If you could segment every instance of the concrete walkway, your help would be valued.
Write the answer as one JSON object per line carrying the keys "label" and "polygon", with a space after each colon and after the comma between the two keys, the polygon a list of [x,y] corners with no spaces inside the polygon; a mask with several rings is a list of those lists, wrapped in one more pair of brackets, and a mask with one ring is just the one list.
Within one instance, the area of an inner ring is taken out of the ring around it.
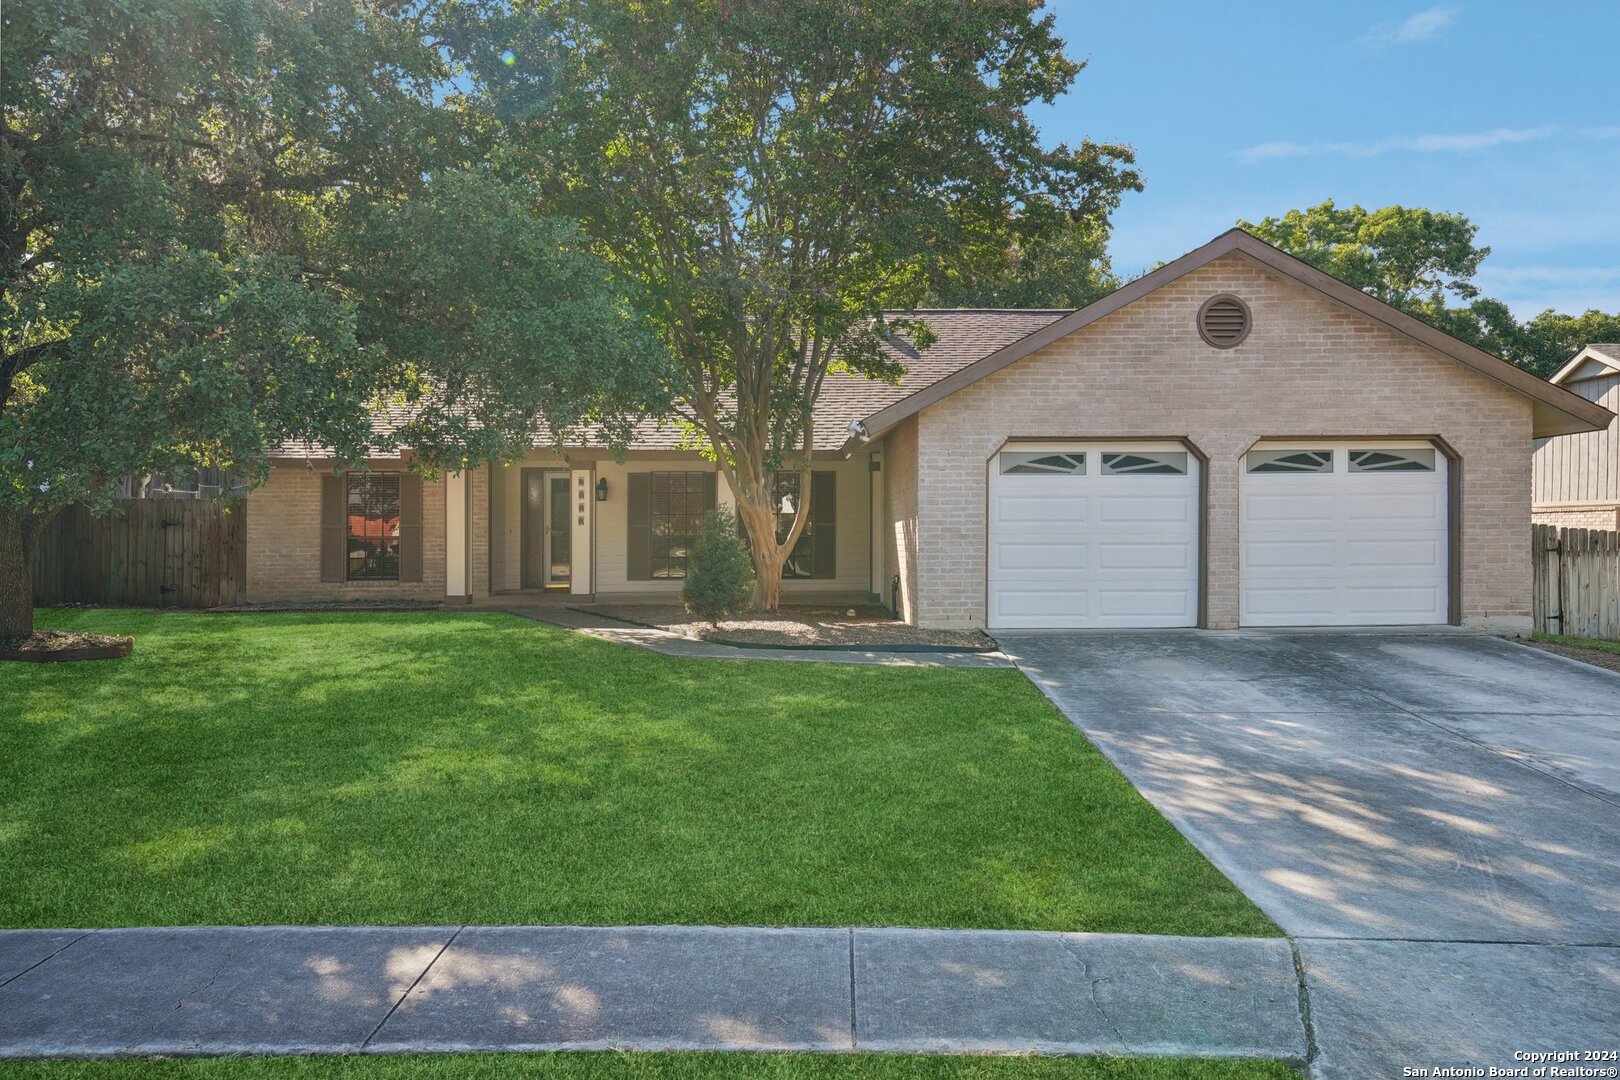
{"label": "concrete walkway", "polygon": [[1620,675],[1478,633],[1382,630],[1364,632],[1204,631],[1007,634],[1000,640],[1026,673],[1163,814],[1295,940],[1308,996],[1313,1076],[1329,1080],[1400,1076],[1403,1067],[1516,1067],[1516,1051],[1614,1050],[1620,1028]]}
{"label": "concrete walkway", "polygon": [[0,1057],[274,1054],[561,1049],[875,1051],[1172,1055],[1305,1059],[1306,1041],[1294,956],[1284,939],[1231,939],[1017,932],[847,928],[565,927],[195,927],[121,930],[0,932]]}
{"label": "concrete walkway", "polygon": [[947,651],[912,652],[877,648],[823,649],[749,648],[703,641],[659,629],[637,626],[601,615],[581,612],[556,603],[499,606],[495,609],[546,624],[579,631],[615,643],[639,647],[668,656],[694,659],[755,660],[930,667],[1011,668],[1015,665],[1003,652]]}

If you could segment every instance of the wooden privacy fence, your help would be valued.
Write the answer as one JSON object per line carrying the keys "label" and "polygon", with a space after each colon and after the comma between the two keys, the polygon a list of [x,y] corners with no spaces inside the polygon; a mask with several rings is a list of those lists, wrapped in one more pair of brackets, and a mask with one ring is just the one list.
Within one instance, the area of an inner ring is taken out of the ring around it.
{"label": "wooden privacy fence", "polygon": [[1590,529],[1561,529],[1551,525],[1537,524],[1532,526],[1534,569],[1533,617],[1536,631],[1594,638],[1620,639],[1620,532]]}
{"label": "wooden privacy fence", "polygon": [[133,499],[120,502],[116,511],[97,517],[81,506],[66,507],[47,525],[38,542],[33,567],[35,602],[40,605],[83,603],[90,604],[198,608],[242,603],[246,577],[245,502],[222,503],[185,499]]}

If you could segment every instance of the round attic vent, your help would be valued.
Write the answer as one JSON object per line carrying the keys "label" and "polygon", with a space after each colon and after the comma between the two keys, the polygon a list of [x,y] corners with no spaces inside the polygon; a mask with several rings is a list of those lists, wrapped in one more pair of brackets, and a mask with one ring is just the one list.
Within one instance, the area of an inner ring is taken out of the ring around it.
{"label": "round attic vent", "polygon": [[1251,327],[1251,315],[1247,306],[1235,296],[1228,294],[1218,294],[1205,301],[1199,310],[1197,320],[1199,333],[1207,343],[1217,348],[1231,348],[1241,343],[1249,334]]}

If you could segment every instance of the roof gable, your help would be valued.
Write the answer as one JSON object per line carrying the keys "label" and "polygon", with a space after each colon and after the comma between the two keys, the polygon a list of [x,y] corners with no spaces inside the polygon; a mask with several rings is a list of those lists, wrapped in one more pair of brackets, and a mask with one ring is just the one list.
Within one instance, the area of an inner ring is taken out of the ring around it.
{"label": "roof gable", "polygon": [[1550,378],[1550,382],[1561,385],[1583,379],[1607,377],[1620,373],[1620,344],[1602,343],[1593,343],[1586,346]]}
{"label": "roof gable", "polygon": [[1125,285],[1088,306],[1045,325],[1025,337],[861,419],[868,439],[880,435],[910,415],[1113,313],[1225,255],[1238,254],[1256,262],[1532,399],[1536,436],[1602,429],[1614,418],[1608,410],[1468,344],[1337,279],[1239,229],[1232,229],[1192,252]]}

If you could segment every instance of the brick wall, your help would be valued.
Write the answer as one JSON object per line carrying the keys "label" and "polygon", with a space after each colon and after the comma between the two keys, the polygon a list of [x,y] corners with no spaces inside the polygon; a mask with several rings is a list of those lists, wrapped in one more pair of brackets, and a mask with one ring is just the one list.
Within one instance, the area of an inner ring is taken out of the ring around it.
{"label": "brick wall", "polygon": [[[1212,628],[1238,625],[1239,502],[1240,457],[1251,444],[1266,436],[1440,436],[1459,453],[1462,503],[1462,612],[1466,625],[1513,632],[1528,630],[1530,615],[1531,402],[1505,387],[1237,254],[1214,262],[922,411],[917,418],[917,529],[914,564],[917,623],[930,627],[983,626],[985,618],[987,462],[1007,438],[1188,437],[1209,460],[1208,619]],[[1199,305],[1216,292],[1232,292],[1249,303],[1254,330],[1241,346],[1221,351],[1204,344],[1194,328]],[[903,491],[902,466],[888,480]],[[906,515],[897,505],[896,528]]]}
{"label": "brick wall", "polygon": [[491,500],[490,496],[491,478],[491,467],[486,464],[468,472],[468,490],[472,501],[469,510],[469,590],[474,599],[490,596],[491,570]]}
{"label": "brick wall", "polygon": [[[325,463],[286,461],[273,464],[268,482],[249,494],[247,522],[247,602],[252,603],[316,600],[399,598],[441,600],[445,597],[445,520],[444,487],[441,481],[423,484],[423,581],[418,583],[382,582],[321,582],[320,577],[320,508],[321,478],[328,467]],[[378,462],[373,466],[376,471],[391,471],[388,463]]]}
{"label": "brick wall", "polygon": [[1620,530],[1620,506],[1580,506],[1576,507],[1538,506],[1533,509],[1532,519],[1535,523],[1552,525],[1562,528],[1575,528],[1609,530]]}

